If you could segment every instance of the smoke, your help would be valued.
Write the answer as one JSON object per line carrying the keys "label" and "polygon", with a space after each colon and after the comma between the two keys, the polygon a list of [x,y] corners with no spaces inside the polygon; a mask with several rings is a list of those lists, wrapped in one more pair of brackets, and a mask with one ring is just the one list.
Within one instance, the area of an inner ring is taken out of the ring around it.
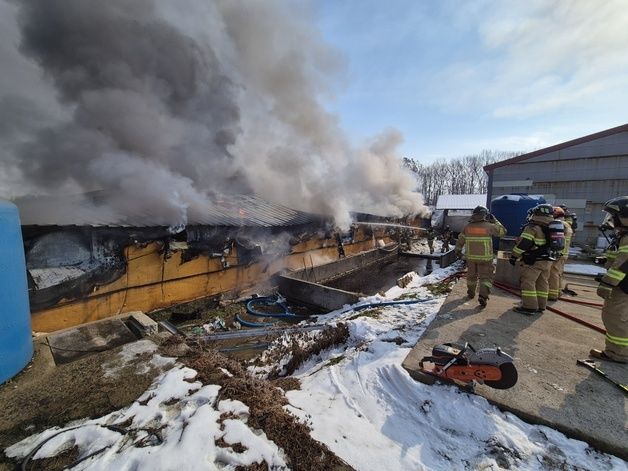
{"label": "smoke", "polygon": [[137,215],[150,215],[155,224],[184,224],[209,209],[213,195],[249,192],[293,208],[333,216],[341,227],[349,223],[349,210],[397,217],[424,211],[412,177],[403,171],[395,151],[402,137],[392,130],[359,148],[352,147],[338,125],[338,120],[321,105],[330,98],[343,64],[341,59],[324,43],[306,8],[277,1],[189,0],[184,5],[166,0],[16,0],[12,3],[0,0],[1,36],[0,60],[9,77],[0,81],[0,165],[6,181],[0,180],[3,195],[83,193],[98,190],[106,196],[100,209],[130,224]]}

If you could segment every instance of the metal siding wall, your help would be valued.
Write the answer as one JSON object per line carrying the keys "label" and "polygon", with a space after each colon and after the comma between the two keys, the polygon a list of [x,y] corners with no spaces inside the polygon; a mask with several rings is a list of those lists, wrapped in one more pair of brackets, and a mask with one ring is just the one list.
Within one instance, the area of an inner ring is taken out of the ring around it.
{"label": "metal siding wall", "polygon": [[517,180],[529,180],[546,182],[551,181],[574,181],[620,179],[628,180],[628,155],[614,157],[592,158],[573,160],[555,160],[543,162],[526,161],[494,169],[494,182]]}
{"label": "metal siding wall", "polygon": [[559,151],[552,152],[530,159],[530,162],[539,162],[561,159],[574,159],[594,157],[609,156],[628,154],[628,133],[624,132],[615,134],[592,141],[568,147]]}
{"label": "metal siding wall", "polygon": [[[569,160],[533,161],[546,156],[494,169],[492,193],[492,197],[515,192],[523,192],[534,194],[555,195],[558,203],[561,199],[587,199],[586,214],[578,214],[580,226],[585,228],[581,231],[576,231],[574,241],[580,243],[595,244],[598,235],[597,226],[603,218],[601,208],[603,203],[612,197],[628,194],[628,143],[619,138],[612,143],[617,149],[621,144],[626,155],[611,157],[591,157],[583,159]],[[533,185],[527,188],[495,186],[495,183],[515,180],[532,180]],[[588,152],[594,152],[593,146],[588,142]]]}

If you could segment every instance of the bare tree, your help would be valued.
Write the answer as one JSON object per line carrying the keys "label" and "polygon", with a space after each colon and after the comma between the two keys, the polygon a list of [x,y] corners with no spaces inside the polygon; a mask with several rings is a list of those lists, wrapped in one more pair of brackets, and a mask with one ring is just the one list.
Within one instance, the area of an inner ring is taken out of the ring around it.
{"label": "bare tree", "polygon": [[487,176],[483,169],[486,165],[522,154],[519,152],[513,152],[485,150],[479,154],[469,155],[448,160],[438,160],[426,165],[412,158],[403,158],[403,165],[413,173],[417,181],[417,189],[423,196],[427,205],[435,205],[438,198],[441,194],[481,194],[487,192]]}

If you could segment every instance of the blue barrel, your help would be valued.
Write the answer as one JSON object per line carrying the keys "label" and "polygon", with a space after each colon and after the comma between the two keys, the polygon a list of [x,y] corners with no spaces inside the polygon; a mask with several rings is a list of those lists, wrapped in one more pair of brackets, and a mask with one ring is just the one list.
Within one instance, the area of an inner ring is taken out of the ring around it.
{"label": "blue barrel", "polygon": [[7,381],[23,369],[32,358],[33,348],[25,259],[18,208],[13,204],[5,201],[0,201],[0,383]]}
{"label": "blue barrel", "polygon": [[528,210],[537,205],[547,203],[542,195],[532,195],[517,193],[501,196],[492,200],[490,211],[505,227],[507,231],[507,236],[515,237],[520,235],[522,227],[526,220]]}

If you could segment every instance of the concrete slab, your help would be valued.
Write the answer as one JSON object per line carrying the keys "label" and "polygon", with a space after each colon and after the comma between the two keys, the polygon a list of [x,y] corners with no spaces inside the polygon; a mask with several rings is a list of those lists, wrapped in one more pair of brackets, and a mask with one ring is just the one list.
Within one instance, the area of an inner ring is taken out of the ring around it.
{"label": "concrete slab", "polygon": [[141,311],[134,311],[126,313],[129,317],[127,321],[128,322],[128,326],[133,332],[133,333],[139,337],[143,337],[149,335],[153,335],[157,334],[158,330],[158,326],[157,322],[156,322]]}
{"label": "concrete slab", "polygon": [[[475,391],[500,408],[514,413],[528,422],[547,425],[575,438],[585,441],[598,449],[628,460],[628,397],[617,388],[591,371],[577,364],[576,359],[587,358],[590,348],[604,348],[604,336],[600,333],[548,311],[541,315],[527,316],[510,310],[520,299],[496,288],[486,309],[480,310],[476,301],[466,299],[466,284],[464,279],[456,284],[436,318],[402,364],[416,380],[422,380],[418,363],[423,356],[429,355],[433,346],[438,343],[467,341],[476,348],[498,346],[514,357],[520,380],[512,389],[496,390],[479,384]],[[558,301],[554,307],[602,327],[599,309]],[[610,377],[623,383],[628,383],[628,366],[605,362],[597,363]],[[573,285],[579,296],[573,299],[600,303],[600,298],[595,297],[594,289]]]}
{"label": "concrete slab", "polygon": [[132,333],[121,319],[109,319],[102,321],[89,324],[50,335],[47,338],[53,356],[57,365],[71,362],[91,353],[104,351],[137,340],[136,336]]}

